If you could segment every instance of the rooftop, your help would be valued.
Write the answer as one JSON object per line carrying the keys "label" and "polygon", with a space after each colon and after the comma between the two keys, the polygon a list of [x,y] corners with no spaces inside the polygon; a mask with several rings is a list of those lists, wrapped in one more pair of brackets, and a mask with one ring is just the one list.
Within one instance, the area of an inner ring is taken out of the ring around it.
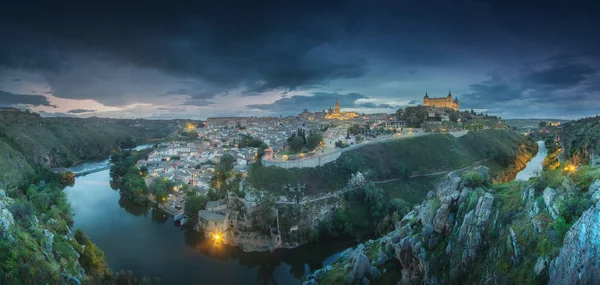
{"label": "rooftop", "polygon": [[226,218],[226,215],[220,212],[215,212],[204,210],[200,210],[198,214],[200,218],[201,218],[208,221],[225,222]]}

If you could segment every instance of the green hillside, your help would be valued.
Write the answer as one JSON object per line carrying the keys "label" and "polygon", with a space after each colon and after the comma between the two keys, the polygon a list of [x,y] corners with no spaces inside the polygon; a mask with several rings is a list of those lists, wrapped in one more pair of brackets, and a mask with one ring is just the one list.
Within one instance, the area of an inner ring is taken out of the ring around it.
{"label": "green hillside", "polygon": [[288,184],[306,184],[307,195],[324,192],[337,190],[345,186],[353,173],[369,171],[370,178],[375,181],[397,178],[409,175],[415,175],[456,169],[468,166],[483,160],[493,171],[497,180],[505,180],[517,174],[515,170],[522,168],[536,150],[538,145],[515,132],[508,130],[483,130],[471,132],[464,136],[457,138],[448,134],[437,134],[368,145],[361,148],[343,153],[339,159],[321,167],[297,169],[291,170],[273,167],[265,167],[258,164],[253,165],[250,175],[250,181],[254,187],[268,190],[276,193],[281,190],[281,185]]}
{"label": "green hillside", "polygon": [[98,118],[42,118],[36,114],[25,112],[0,112],[0,170],[8,170],[0,174],[0,185],[7,183],[14,184],[32,169],[23,163],[51,168],[56,167],[68,167],[88,160],[107,157],[111,151],[117,149],[121,146],[145,143],[156,139],[165,138],[178,128],[178,121],[136,120],[129,120]]}

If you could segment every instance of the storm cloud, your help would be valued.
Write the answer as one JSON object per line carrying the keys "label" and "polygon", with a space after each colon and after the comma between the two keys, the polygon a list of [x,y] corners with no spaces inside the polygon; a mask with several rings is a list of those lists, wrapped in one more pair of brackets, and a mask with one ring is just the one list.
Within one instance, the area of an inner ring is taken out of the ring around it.
{"label": "storm cloud", "polygon": [[[339,94],[341,100],[352,100],[350,94],[367,94],[378,102],[341,102],[342,106],[378,109],[397,106],[381,102],[419,102],[426,90],[439,95],[451,88],[466,105],[489,110],[499,102],[537,100],[546,96],[564,101],[571,97],[579,97],[584,101],[599,97],[598,88],[589,82],[597,77],[600,59],[600,38],[596,36],[600,20],[597,16],[598,4],[590,1],[578,5],[564,2],[529,3],[498,1],[304,1],[293,3],[285,1],[187,1],[172,3],[151,0],[141,3],[126,1],[9,1],[0,10],[0,69],[22,81],[0,80],[0,89],[15,93],[25,84],[47,87],[47,94],[66,99],[92,99],[108,106],[118,107],[138,103],[161,105],[210,107],[233,91],[244,97],[252,96],[255,103],[246,105],[250,109],[298,112],[304,107],[317,110],[331,106]],[[306,91],[307,96],[282,96],[289,91]],[[274,91],[283,94],[274,102],[264,94]],[[561,107],[559,103],[555,109],[559,114]]]}
{"label": "storm cloud", "polygon": [[31,95],[15,94],[7,92],[0,90],[0,106],[6,107],[9,106],[27,105],[32,106],[52,106],[49,101],[47,97],[40,95]]}

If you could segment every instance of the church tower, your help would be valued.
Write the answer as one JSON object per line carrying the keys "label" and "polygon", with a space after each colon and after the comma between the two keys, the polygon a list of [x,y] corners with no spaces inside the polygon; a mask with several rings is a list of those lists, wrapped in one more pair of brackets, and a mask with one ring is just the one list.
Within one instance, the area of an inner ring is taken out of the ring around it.
{"label": "church tower", "polygon": [[336,98],[336,101],[334,109],[334,113],[339,114],[340,112],[340,106],[338,101]]}

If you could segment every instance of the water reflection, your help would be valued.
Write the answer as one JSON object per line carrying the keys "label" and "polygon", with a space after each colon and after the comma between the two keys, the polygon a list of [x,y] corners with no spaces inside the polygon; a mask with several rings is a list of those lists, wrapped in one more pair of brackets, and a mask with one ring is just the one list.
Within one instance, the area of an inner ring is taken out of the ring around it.
{"label": "water reflection", "polygon": [[543,167],[542,165],[544,160],[547,155],[547,151],[545,146],[544,141],[538,141],[538,151],[534,157],[527,163],[526,167],[517,174],[516,180],[526,180],[537,175],[542,171]]}
{"label": "water reflection", "polygon": [[171,220],[169,215],[163,211],[162,211],[159,209],[154,208],[151,210],[151,214],[152,220],[154,223],[162,224],[168,221],[169,220]]}
{"label": "water reflection", "polygon": [[125,209],[125,211],[135,216],[146,216],[149,210],[147,206],[145,206],[137,204],[130,200],[121,196],[118,202],[118,203],[121,208]]}
{"label": "water reflection", "polygon": [[162,279],[162,284],[300,284],[300,280],[307,274],[333,261],[340,252],[353,244],[349,241],[335,241],[303,246],[292,250],[278,250],[272,253],[247,253],[235,248],[225,246],[215,247],[212,241],[204,238],[203,234],[189,229],[175,226],[172,222],[172,217],[163,213],[160,209],[139,205],[120,197],[119,192],[111,189],[109,185],[109,170],[105,170],[77,178],[74,186],[65,189],[75,213],[74,228],[82,228],[100,248],[104,250],[106,259],[112,270],[130,269],[139,275],[158,277]]}

